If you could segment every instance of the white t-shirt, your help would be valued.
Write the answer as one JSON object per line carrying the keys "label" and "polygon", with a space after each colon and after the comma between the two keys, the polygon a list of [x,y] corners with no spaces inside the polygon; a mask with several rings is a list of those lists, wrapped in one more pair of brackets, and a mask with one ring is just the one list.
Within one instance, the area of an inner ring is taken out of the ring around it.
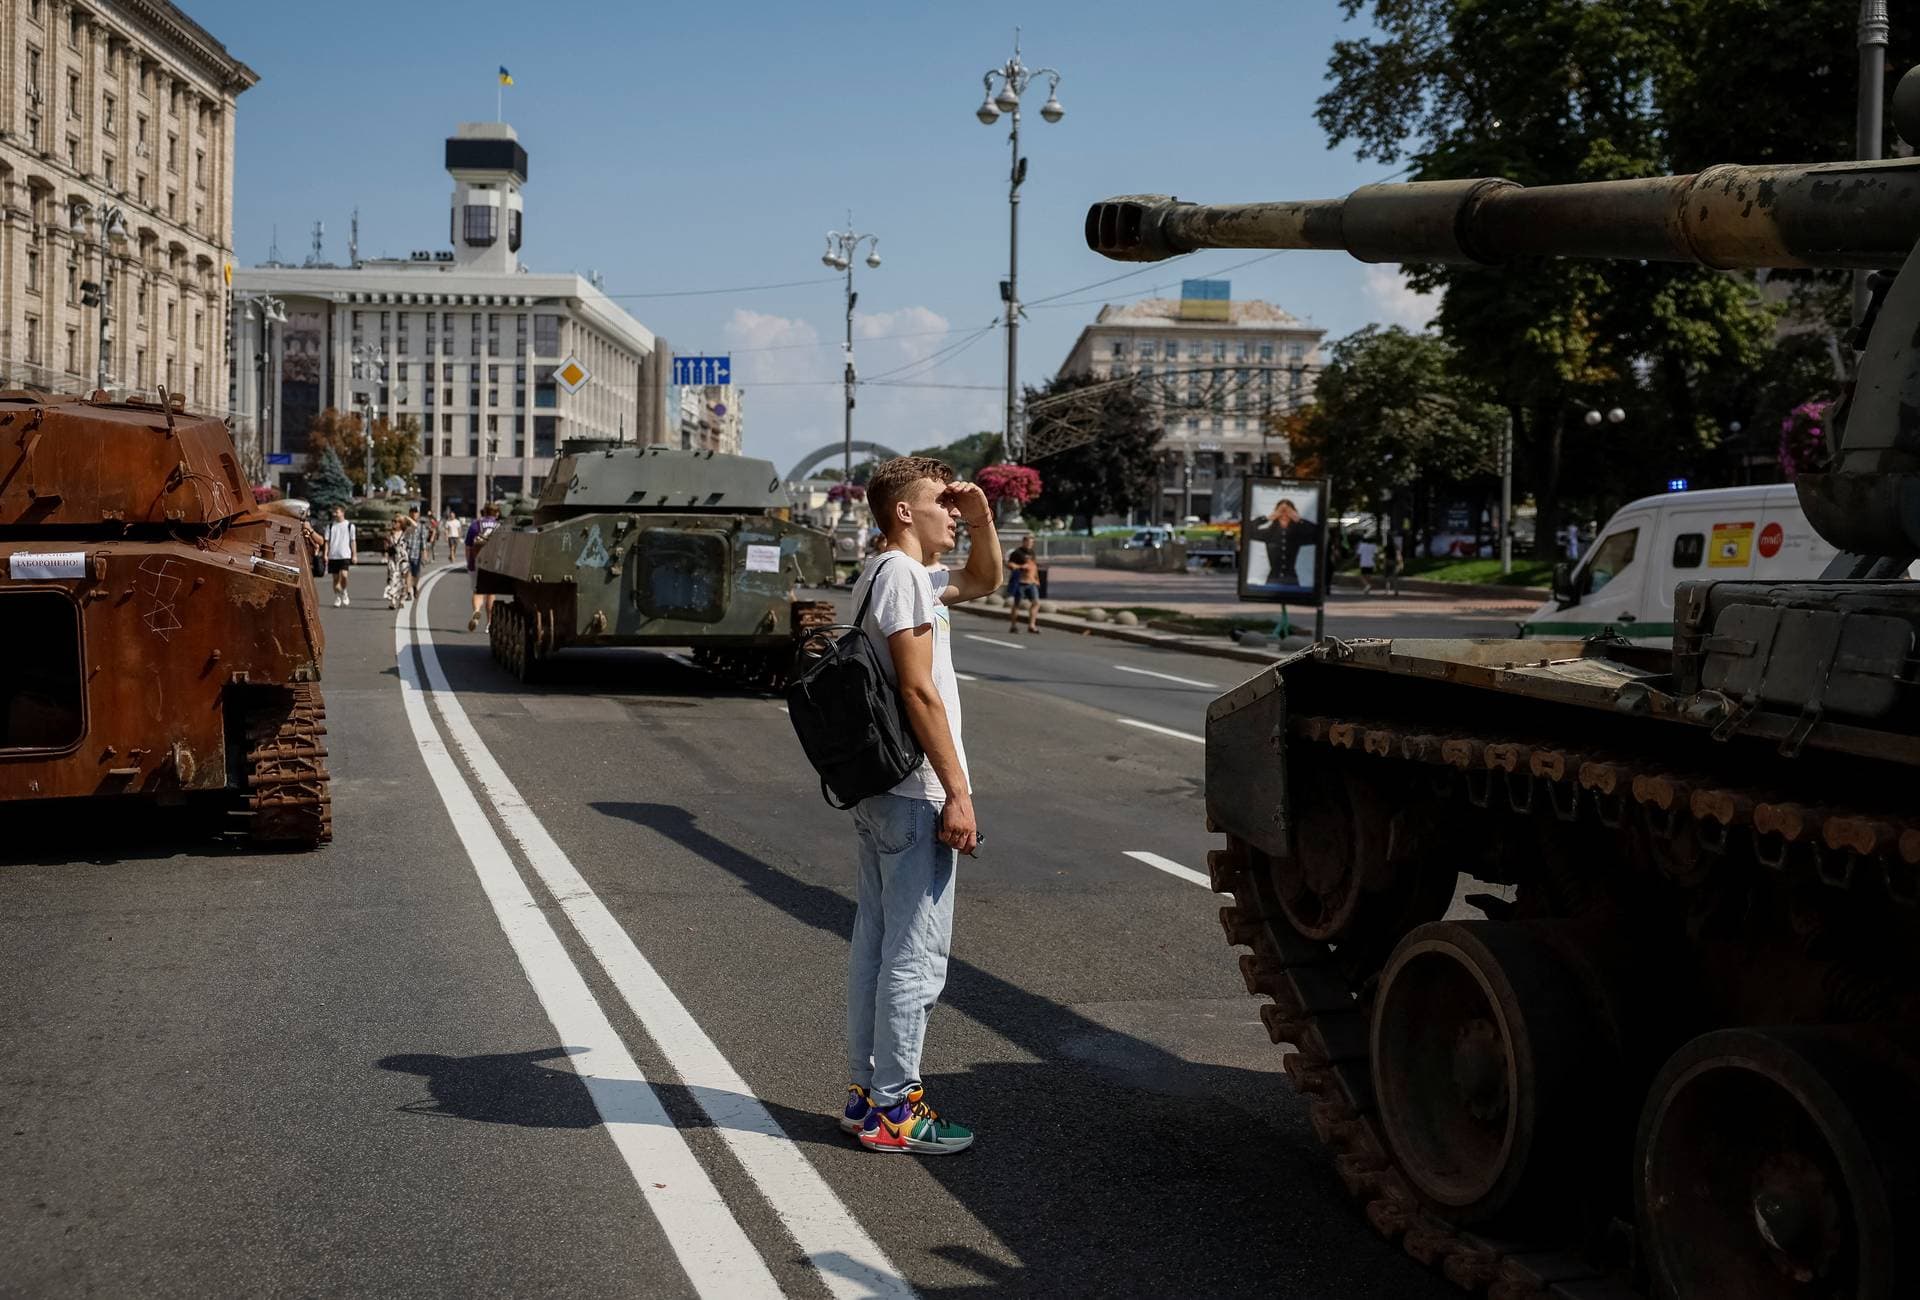
{"label": "white t-shirt", "polygon": [[[861,627],[876,651],[890,682],[898,684],[887,638],[898,632],[930,625],[932,638],[932,679],[944,705],[950,734],[964,776],[968,769],[963,743],[961,709],[951,657],[950,611],[938,597],[949,586],[946,567],[927,568],[895,550],[867,560],[851,594],[856,611],[871,586],[874,594]],[[922,763],[888,793],[944,805],[946,792],[930,763]]]}
{"label": "white t-shirt", "polygon": [[350,521],[340,520],[329,524],[326,532],[327,558],[331,560],[351,560],[355,558],[353,552],[354,526]]}
{"label": "white t-shirt", "polygon": [[1359,566],[1364,569],[1369,569],[1375,567],[1377,552],[1376,544],[1370,541],[1363,541],[1358,545],[1357,552]]}

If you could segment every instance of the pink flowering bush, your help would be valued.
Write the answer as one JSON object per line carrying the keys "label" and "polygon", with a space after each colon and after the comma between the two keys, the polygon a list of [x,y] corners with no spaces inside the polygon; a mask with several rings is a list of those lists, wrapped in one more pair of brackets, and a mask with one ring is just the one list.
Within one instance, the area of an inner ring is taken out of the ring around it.
{"label": "pink flowering bush", "polygon": [[864,500],[865,494],[864,486],[856,484],[836,483],[828,488],[827,495],[828,500],[837,502],[844,500],[859,501]]}
{"label": "pink flowering bush", "polygon": [[1038,497],[1042,490],[1042,481],[1037,471],[1027,466],[1004,464],[984,466],[975,476],[976,482],[990,502],[997,505],[1006,500],[1022,507]]}
{"label": "pink flowering bush", "polygon": [[1833,403],[1829,401],[1809,401],[1794,408],[1782,422],[1778,453],[1779,463],[1786,478],[1791,481],[1801,473],[1818,471],[1824,464],[1831,452],[1827,439],[1827,419]]}

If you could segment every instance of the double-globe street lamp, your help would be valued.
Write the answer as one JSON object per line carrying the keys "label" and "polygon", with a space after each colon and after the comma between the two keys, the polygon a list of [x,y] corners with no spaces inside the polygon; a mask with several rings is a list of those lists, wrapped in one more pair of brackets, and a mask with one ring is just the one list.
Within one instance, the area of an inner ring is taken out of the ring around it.
{"label": "double-globe street lamp", "polygon": [[849,229],[826,232],[826,249],[822,256],[822,263],[845,274],[844,415],[844,434],[841,520],[845,520],[851,516],[852,427],[856,380],[853,346],[853,323],[857,294],[853,286],[853,259],[863,244],[867,246],[866,265],[871,269],[878,269],[882,262],[877,250],[878,235],[853,231],[849,213]]}
{"label": "double-globe street lamp", "polygon": [[267,477],[266,460],[272,404],[272,324],[284,325],[288,319],[284,302],[271,294],[244,292],[235,295],[248,316],[259,320],[258,342],[254,356],[256,396],[252,436],[244,443],[243,456],[248,462],[246,469],[253,483],[264,483]]}
{"label": "double-globe street lamp", "polygon": [[[371,385],[360,397],[363,414],[365,495],[372,496],[375,486],[374,423],[379,411],[377,392]],[[381,346],[354,348],[352,353],[356,368],[356,377],[374,368],[378,369],[378,376],[368,376],[376,380],[382,390],[386,385],[386,366],[388,358]],[[490,484],[491,460],[489,456],[487,477]],[[491,499],[483,495],[483,500]]]}
{"label": "double-globe street lamp", "polygon": [[1027,174],[1027,160],[1020,155],[1021,98],[1035,77],[1048,77],[1048,97],[1039,110],[1044,121],[1056,124],[1065,114],[1056,94],[1062,74],[1049,67],[1029,69],[1020,60],[1018,28],[1013,56],[1002,66],[983,73],[985,97],[975,114],[981,124],[992,126],[1003,112],[1011,116],[1009,194],[1010,219],[1009,272],[1001,287],[1006,329],[1005,456],[1017,464],[1024,452],[1024,436],[1019,424],[1017,368],[1017,335],[1020,312],[1017,284],[1018,248],[1018,211],[1020,188]]}
{"label": "double-globe street lamp", "polygon": [[[79,284],[82,306],[98,307],[96,389],[106,389],[108,382],[109,338],[113,284],[111,258],[123,249],[128,237],[124,211],[116,205],[102,205],[96,215],[101,225],[100,280],[83,279]],[[78,246],[85,233],[89,210],[77,203],[70,211],[70,230],[75,246],[75,262],[78,263]]]}

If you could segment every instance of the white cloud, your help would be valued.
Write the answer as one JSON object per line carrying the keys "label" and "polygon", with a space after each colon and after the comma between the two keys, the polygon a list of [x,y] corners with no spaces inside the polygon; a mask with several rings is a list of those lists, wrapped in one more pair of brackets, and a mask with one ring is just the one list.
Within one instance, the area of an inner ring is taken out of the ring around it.
{"label": "white cloud", "polygon": [[[908,384],[993,384],[999,377],[990,338],[946,360],[931,359],[966,336],[941,315],[922,305],[856,317],[854,325],[857,372],[864,380],[883,376],[882,383],[858,388],[853,438],[883,444],[901,452],[946,443],[980,429],[999,427],[999,399],[989,390],[889,386],[888,379]],[[772,459],[783,475],[803,456],[843,437],[841,320],[827,338],[811,321],[737,309],[724,329],[734,353],[733,376],[744,389],[745,453]]]}
{"label": "white cloud", "polygon": [[1439,309],[1441,295],[1416,293],[1409,285],[1398,266],[1377,264],[1366,267],[1364,291],[1379,317],[1389,324],[1398,324],[1414,329],[1423,329],[1430,324]]}

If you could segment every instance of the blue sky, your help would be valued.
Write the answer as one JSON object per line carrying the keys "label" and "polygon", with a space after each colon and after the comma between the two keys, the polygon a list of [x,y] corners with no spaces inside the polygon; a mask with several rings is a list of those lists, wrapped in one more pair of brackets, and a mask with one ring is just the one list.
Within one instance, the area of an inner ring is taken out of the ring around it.
{"label": "blue sky", "polygon": [[[781,465],[840,435],[841,287],[819,260],[826,229],[854,225],[881,235],[882,269],[859,268],[858,368],[867,377],[926,358],[993,320],[1006,259],[1006,126],[977,123],[982,72],[1005,61],[1020,23],[1026,63],[1060,68],[1064,122],[1043,124],[1033,94],[1022,129],[1031,170],[1022,201],[1022,296],[1030,302],[1134,269],[1088,253],[1079,234],[1087,203],[1115,193],[1157,191],[1205,201],[1330,196],[1381,178],[1388,168],[1329,151],[1311,114],[1333,40],[1349,31],[1334,0],[1224,0],[1181,7],[1147,3],[795,4],[418,4],[341,0],[323,10],[245,0],[182,0],[187,11],[261,75],[239,101],[235,239],[242,264],[264,260],[276,225],[282,258],[303,259],[315,219],[325,221],[328,257],[344,261],[349,213],[358,206],[363,255],[445,247],[449,188],[441,142],[461,120],[492,120],[497,65],[513,70],[504,110],[531,155],[524,259],[534,271],[597,270],[631,313],[682,352],[731,350],[745,394],[746,450]],[[863,390],[854,432],[905,450],[998,426],[1004,347],[996,330],[918,372],[918,381],[958,387]],[[1405,295],[1391,268],[1367,268],[1339,254],[1299,252],[1230,273],[1236,298],[1265,297],[1339,336],[1372,320],[1417,320],[1428,304]],[[1206,253],[1033,309],[1021,333],[1021,378],[1036,383],[1053,372],[1099,305],[1248,258]],[[753,292],[649,297],[795,281],[818,281]]]}

